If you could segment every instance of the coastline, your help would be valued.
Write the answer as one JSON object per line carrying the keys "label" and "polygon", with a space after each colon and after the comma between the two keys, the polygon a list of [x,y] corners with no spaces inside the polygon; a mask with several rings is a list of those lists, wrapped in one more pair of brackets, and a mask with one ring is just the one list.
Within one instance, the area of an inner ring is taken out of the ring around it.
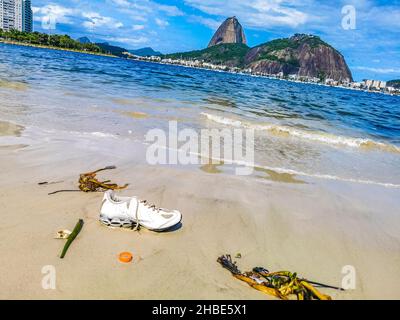
{"label": "coastline", "polygon": [[128,58],[128,60],[132,60],[147,63],[152,63],[162,65],[166,65],[175,66],[192,69],[201,70],[206,70],[211,72],[215,72],[233,74],[244,76],[262,78],[271,79],[269,80],[285,81],[289,82],[302,84],[307,85],[314,85],[348,90],[360,92],[379,94],[387,95],[392,96],[400,96],[400,94],[393,94],[386,92],[381,92],[372,90],[368,90],[360,89],[338,85],[339,86],[327,85],[329,84],[311,82],[305,81],[301,81],[283,78],[276,77],[272,75],[262,75],[252,74],[244,72],[239,72],[223,70],[217,70],[209,68],[203,67],[194,66],[190,66],[183,64],[171,63],[142,59]]}
{"label": "coastline", "polygon": [[117,56],[109,54],[93,52],[88,51],[71,49],[58,47],[49,46],[45,46],[41,45],[22,42],[5,40],[0,38],[0,43],[11,45],[21,46],[37,48],[53,50],[71,52],[86,54],[98,56],[100,56],[118,58]]}
{"label": "coastline", "polygon": [[[331,88],[336,88],[349,90],[361,92],[370,93],[380,94],[392,96],[400,96],[400,94],[393,94],[386,92],[382,92],[371,90],[367,90],[348,87],[338,85],[338,86],[329,85],[322,83],[317,83],[305,81],[301,81],[289,79],[285,79],[277,77],[270,75],[269,76],[263,75],[250,74],[245,72],[238,72],[222,70],[214,70],[209,68],[203,67],[190,66],[182,64],[160,62],[151,60],[130,58],[126,58],[126,60],[130,60],[147,63],[151,63],[163,65],[177,66],[192,69],[205,70],[213,72],[217,72],[233,74],[244,76],[264,78],[272,80],[286,81],[290,82],[303,84],[308,85],[314,85],[323,86]],[[86,54],[97,56],[112,57],[112,58],[125,59],[124,58],[109,54],[92,52],[87,51],[56,47],[25,43],[23,42],[10,41],[6,40],[0,38],[0,43],[19,46],[23,46],[37,48],[53,50],[71,52]]]}

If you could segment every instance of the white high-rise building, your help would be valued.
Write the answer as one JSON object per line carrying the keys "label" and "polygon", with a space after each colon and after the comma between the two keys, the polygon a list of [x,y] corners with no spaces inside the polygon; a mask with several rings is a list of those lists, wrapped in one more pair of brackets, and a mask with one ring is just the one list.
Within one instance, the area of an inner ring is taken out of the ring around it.
{"label": "white high-rise building", "polygon": [[7,31],[14,30],[32,32],[32,19],[31,0],[0,0],[0,29]]}
{"label": "white high-rise building", "polygon": [[15,29],[15,9],[16,3],[15,5],[15,0],[0,0],[0,16],[1,16],[0,20],[1,24],[0,23],[0,28],[6,31],[10,31],[11,29]]}
{"label": "white high-rise building", "polygon": [[14,29],[21,31],[22,31],[23,23],[22,11],[23,9],[23,1],[21,0],[15,0],[15,6],[14,13],[15,17],[14,22]]}

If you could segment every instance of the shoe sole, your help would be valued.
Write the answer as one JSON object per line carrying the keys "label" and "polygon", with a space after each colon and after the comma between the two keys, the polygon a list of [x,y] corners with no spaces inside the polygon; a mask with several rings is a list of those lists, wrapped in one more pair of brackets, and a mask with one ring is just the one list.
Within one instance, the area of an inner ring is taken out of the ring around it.
{"label": "shoe sole", "polygon": [[[99,221],[104,225],[111,228],[121,228],[132,229],[136,227],[136,223],[129,221],[130,222],[118,220],[113,220],[104,218],[100,218]],[[170,229],[182,222],[182,215],[180,221],[175,224],[172,226],[164,228],[158,229],[151,229],[140,225],[140,227],[142,227],[154,232],[162,232]]]}

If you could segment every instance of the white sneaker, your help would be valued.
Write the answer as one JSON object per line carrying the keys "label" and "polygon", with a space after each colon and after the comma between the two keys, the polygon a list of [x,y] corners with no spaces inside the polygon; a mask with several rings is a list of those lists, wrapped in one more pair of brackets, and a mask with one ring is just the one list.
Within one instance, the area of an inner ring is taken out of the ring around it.
{"label": "white sneaker", "polygon": [[153,205],[150,205],[146,200],[142,201],[134,197],[121,197],[116,195],[114,191],[110,190],[104,193],[102,205],[100,212],[100,221],[104,224],[111,227],[116,227],[133,228],[137,229],[141,226],[153,231],[163,231],[172,227],[181,222],[182,216],[180,212],[176,210],[171,211],[163,208],[158,208]]}

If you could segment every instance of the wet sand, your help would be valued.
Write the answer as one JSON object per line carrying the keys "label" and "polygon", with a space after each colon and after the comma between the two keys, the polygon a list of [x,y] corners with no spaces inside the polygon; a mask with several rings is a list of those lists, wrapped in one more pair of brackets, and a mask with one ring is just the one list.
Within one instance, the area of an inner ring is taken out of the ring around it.
{"label": "wet sand", "polygon": [[[247,271],[256,266],[262,266],[270,270],[289,270],[309,279],[337,286],[341,286],[343,266],[352,265],[356,271],[356,289],[343,292],[321,290],[336,299],[400,299],[400,244],[399,189],[320,180],[297,184],[299,177],[283,177],[283,181],[273,181],[262,176],[275,177],[271,172],[258,172],[262,177],[239,177],[219,172],[204,172],[199,168],[149,166],[143,162],[144,146],[126,152],[135,156],[129,157],[115,149],[100,149],[98,144],[86,142],[74,143],[58,140],[13,150],[0,149],[0,215],[2,222],[0,229],[0,252],[2,256],[2,269],[0,273],[1,299],[212,299],[272,299],[235,279],[215,261],[219,255],[241,253],[242,258],[237,260],[240,268]],[[49,196],[48,191],[76,188],[78,173],[90,171],[108,165],[118,165],[117,170],[104,172],[100,176],[120,184],[130,183],[129,188],[120,194],[135,195],[166,208],[178,208],[184,215],[182,227],[172,232],[156,233],[144,230],[138,232],[106,228],[98,222],[102,193],[65,193]],[[54,239],[54,234],[61,229],[72,229],[80,217],[86,224],[62,261],[59,257],[65,242]],[[49,265],[54,266],[56,271],[56,290],[42,289],[42,268]],[[121,251],[131,251],[137,259],[134,264],[119,264],[117,257]],[[60,182],[52,185],[38,186],[41,181]]]}
{"label": "wet sand", "polygon": [[3,136],[20,136],[24,128],[23,126],[17,125],[10,122],[4,121],[0,121],[0,137]]}
{"label": "wet sand", "polygon": [[1,79],[0,82],[0,89],[9,89],[19,91],[25,91],[29,88],[28,84],[22,82],[10,81]]}

